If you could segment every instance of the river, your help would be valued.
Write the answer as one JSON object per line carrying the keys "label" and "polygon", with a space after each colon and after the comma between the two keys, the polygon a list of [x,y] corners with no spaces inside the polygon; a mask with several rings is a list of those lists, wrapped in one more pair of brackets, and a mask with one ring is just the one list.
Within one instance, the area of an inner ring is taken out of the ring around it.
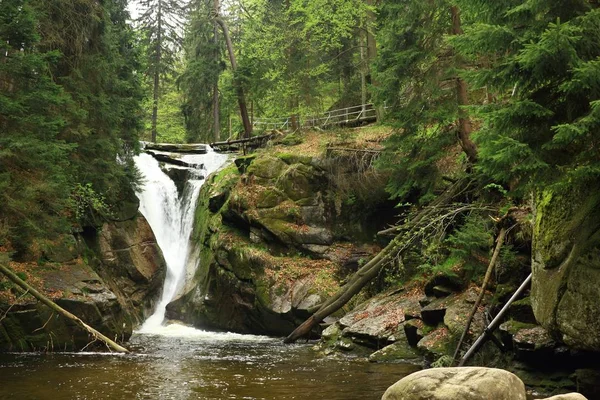
{"label": "river", "polygon": [[130,355],[118,355],[102,353],[61,353],[47,354],[17,353],[0,355],[0,399],[36,400],[157,399],[181,400],[194,399],[340,399],[380,399],[386,388],[404,376],[419,368],[408,364],[374,364],[363,360],[347,358],[334,359],[317,357],[310,344],[283,345],[280,338],[206,332],[175,325],[166,326],[162,334],[134,334],[130,344],[135,353]]}

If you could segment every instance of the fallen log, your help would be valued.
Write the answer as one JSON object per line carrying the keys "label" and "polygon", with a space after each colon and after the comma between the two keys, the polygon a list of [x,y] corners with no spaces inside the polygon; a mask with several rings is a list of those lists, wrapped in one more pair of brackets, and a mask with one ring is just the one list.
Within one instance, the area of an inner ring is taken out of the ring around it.
{"label": "fallen log", "polygon": [[150,150],[178,153],[201,154],[206,154],[208,151],[206,144],[182,144],[160,143],[145,143],[145,149]]}
{"label": "fallen log", "polygon": [[525,280],[503,307],[492,321],[484,330],[484,331],[473,344],[461,359],[458,365],[461,368],[479,348],[490,336],[499,325],[504,315],[514,301],[519,298],[530,283],[532,279],[532,275],[531,272]]}
{"label": "fallen log", "polygon": [[244,144],[269,140],[279,135],[279,133],[265,134],[267,135],[256,136],[248,138],[232,140],[217,142],[210,143],[210,146],[214,148],[215,147],[228,146],[238,144]]}
{"label": "fallen log", "polygon": [[13,282],[23,289],[28,292],[41,302],[53,310],[65,317],[73,321],[96,339],[105,343],[109,348],[122,353],[129,353],[129,350],[121,346],[95,329],[83,322],[80,318],[69,312],[50,300],[39,292],[34,288],[22,280],[8,268],[0,262],[0,272]]}
{"label": "fallen log", "polygon": [[[418,239],[423,237],[433,226],[445,220],[449,215],[464,211],[465,206],[445,214],[443,207],[459,195],[465,192],[471,185],[471,180],[463,179],[452,185],[427,208],[418,213],[413,219],[405,223],[407,230],[398,234],[385,248],[356,272],[340,290],[326,301],[322,305],[316,312],[284,339],[284,343],[293,343],[300,338],[309,334],[313,328],[325,318],[341,308],[369,282],[378,275],[379,271],[406,250]],[[436,213],[442,214],[436,217]]]}
{"label": "fallen log", "polygon": [[171,157],[167,155],[158,153],[148,150],[145,151],[145,152],[155,158],[157,161],[188,168],[202,169],[205,166],[202,164],[195,164],[189,163],[179,159]]}

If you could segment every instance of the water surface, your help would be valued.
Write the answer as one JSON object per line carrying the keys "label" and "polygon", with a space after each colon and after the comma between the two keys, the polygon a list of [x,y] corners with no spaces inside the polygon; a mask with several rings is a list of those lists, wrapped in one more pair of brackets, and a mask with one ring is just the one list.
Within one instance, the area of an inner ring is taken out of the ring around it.
{"label": "water surface", "polygon": [[0,354],[0,399],[36,400],[105,399],[119,400],[132,399],[323,399],[333,400],[364,399],[380,399],[386,388],[404,376],[419,368],[408,364],[374,364],[364,360],[317,358],[310,344],[283,345],[280,338],[207,332],[171,325],[154,334],[135,334],[131,343],[136,353],[131,355],[111,355],[96,353],[14,354]]}

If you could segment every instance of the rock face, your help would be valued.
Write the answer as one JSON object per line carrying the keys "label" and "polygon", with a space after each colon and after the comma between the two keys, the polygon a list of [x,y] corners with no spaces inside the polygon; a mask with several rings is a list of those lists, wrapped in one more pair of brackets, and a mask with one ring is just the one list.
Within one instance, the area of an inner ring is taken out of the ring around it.
{"label": "rock face", "polygon": [[[357,236],[364,234],[366,225],[375,231],[378,227],[369,222],[369,213],[366,209],[351,216],[347,206],[337,200],[323,160],[310,157],[287,154],[263,154],[239,158],[232,165],[209,178],[200,193],[193,239],[199,246],[199,263],[192,283],[181,297],[167,306],[167,316],[202,328],[223,329],[237,332],[287,335],[310,314],[310,310],[339,288],[339,279],[356,268],[361,257],[369,258],[378,249],[373,246],[361,246]],[[356,232],[356,236],[347,236],[350,231]],[[359,229],[348,229],[351,224]]]}
{"label": "rock face", "polygon": [[[124,342],[131,335],[133,327],[145,318],[159,294],[165,271],[164,261],[148,222],[140,215],[132,219],[105,224],[100,232],[84,232],[84,236],[60,238],[56,247],[47,252],[47,265],[35,267],[35,275],[23,273],[34,287],[38,288],[58,304],[107,336]],[[0,351],[37,351],[80,350],[94,340],[72,322],[57,315],[30,297],[24,296],[21,301],[14,305],[0,322]],[[9,306],[0,304],[4,310]]]}
{"label": "rock face", "polygon": [[491,399],[498,400],[526,400],[526,393],[524,383],[515,375],[505,370],[477,367],[464,367],[460,368],[437,368],[420,371],[412,374],[402,379],[386,390],[381,400],[487,400]]}
{"label": "rock face", "polygon": [[550,187],[538,196],[536,207],[532,259],[533,276],[531,302],[536,319],[557,339],[573,348],[600,352],[600,304],[597,300],[600,296],[600,194],[597,190],[598,181],[566,190]]}

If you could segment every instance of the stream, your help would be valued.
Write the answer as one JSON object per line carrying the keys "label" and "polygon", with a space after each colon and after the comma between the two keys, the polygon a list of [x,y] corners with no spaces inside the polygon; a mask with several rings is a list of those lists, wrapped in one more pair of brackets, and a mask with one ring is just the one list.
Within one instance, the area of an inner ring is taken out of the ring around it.
{"label": "stream", "polygon": [[162,294],[155,311],[132,337],[128,345],[134,352],[127,355],[89,352],[67,353],[14,353],[0,354],[0,399],[36,400],[99,399],[123,400],[134,399],[274,399],[380,399],[387,387],[421,367],[408,364],[373,364],[363,359],[319,357],[312,348],[314,343],[284,345],[281,338],[204,331],[164,321],[165,306],[183,289],[192,264],[196,262],[197,253],[189,245],[196,200],[204,177],[224,165],[229,158],[210,150],[206,155],[183,155],[183,161],[199,166],[190,170],[186,186],[180,194],[175,185],[150,155],[142,154],[135,159],[146,180],[143,191],[139,193],[141,211],[152,226],[167,263],[167,274]]}

